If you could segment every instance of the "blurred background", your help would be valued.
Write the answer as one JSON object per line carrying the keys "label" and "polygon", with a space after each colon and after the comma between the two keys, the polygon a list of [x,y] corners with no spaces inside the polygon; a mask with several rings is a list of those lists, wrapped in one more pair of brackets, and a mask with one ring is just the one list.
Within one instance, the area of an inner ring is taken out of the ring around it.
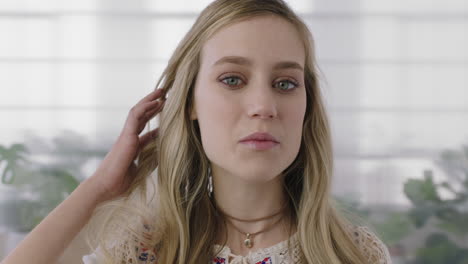
{"label": "blurred background", "polygon": [[[369,0],[286,0],[307,23],[315,38],[318,63],[322,71],[320,78],[332,125],[336,161],[332,192],[345,208],[358,213],[369,222],[387,245],[395,264],[468,263],[468,0],[395,0],[391,1]],[[84,179],[92,174],[120,132],[130,108],[142,97],[152,91],[170,55],[199,14],[211,1],[153,0],[0,0],[0,118],[2,126],[0,137],[0,260]],[[62,263],[81,263],[81,254],[87,250],[78,237],[62,257]]]}

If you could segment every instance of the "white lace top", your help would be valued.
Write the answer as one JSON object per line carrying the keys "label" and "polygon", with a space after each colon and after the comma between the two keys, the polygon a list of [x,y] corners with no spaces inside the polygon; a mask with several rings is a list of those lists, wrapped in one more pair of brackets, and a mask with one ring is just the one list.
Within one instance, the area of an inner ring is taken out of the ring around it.
{"label": "white lace top", "polygon": [[[289,238],[291,243],[292,253],[288,248],[288,239],[266,248],[250,251],[248,255],[243,256],[232,254],[230,248],[226,246],[214,245],[213,251],[217,252],[220,251],[210,264],[286,264],[299,263],[300,249],[297,237],[297,232]],[[381,240],[365,226],[358,226],[353,233],[355,242],[366,256],[369,264],[391,264],[392,262],[387,248]],[[139,248],[139,263],[156,264],[154,252],[145,248]],[[90,255],[83,256],[83,264],[98,264],[97,259],[100,250],[99,248]]]}

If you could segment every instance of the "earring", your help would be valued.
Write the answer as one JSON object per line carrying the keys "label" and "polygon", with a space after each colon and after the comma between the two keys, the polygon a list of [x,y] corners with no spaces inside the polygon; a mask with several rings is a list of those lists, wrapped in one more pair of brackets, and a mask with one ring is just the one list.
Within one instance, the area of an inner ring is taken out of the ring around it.
{"label": "earring", "polygon": [[212,181],[211,168],[208,168],[208,187],[207,185],[208,194],[210,198],[212,197],[213,187]]}

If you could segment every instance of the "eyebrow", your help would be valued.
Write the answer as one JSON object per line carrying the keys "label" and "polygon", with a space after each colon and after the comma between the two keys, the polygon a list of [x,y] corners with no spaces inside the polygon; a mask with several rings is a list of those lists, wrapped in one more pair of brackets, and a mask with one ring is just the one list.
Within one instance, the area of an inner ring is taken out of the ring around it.
{"label": "eyebrow", "polygon": [[[217,61],[212,65],[213,67],[222,64],[227,63],[250,66],[253,64],[250,60],[244,57],[238,56],[227,56],[223,57]],[[298,63],[293,61],[281,61],[276,64],[273,68],[274,70],[283,69],[298,69],[302,71],[304,71],[303,67]]]}

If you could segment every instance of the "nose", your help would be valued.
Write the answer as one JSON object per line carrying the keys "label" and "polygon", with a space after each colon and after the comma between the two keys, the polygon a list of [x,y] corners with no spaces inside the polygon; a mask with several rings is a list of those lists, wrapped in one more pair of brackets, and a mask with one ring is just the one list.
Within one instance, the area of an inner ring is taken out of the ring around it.
{"label": "nose", "polygon": [[249,117],[255,118],[266,119],[271,119],[277,117],[277,104],[273,88],[269,85],[258,85],[249,88],[250,92],[247,93],[248,101],[249,101],[248,112]]}

